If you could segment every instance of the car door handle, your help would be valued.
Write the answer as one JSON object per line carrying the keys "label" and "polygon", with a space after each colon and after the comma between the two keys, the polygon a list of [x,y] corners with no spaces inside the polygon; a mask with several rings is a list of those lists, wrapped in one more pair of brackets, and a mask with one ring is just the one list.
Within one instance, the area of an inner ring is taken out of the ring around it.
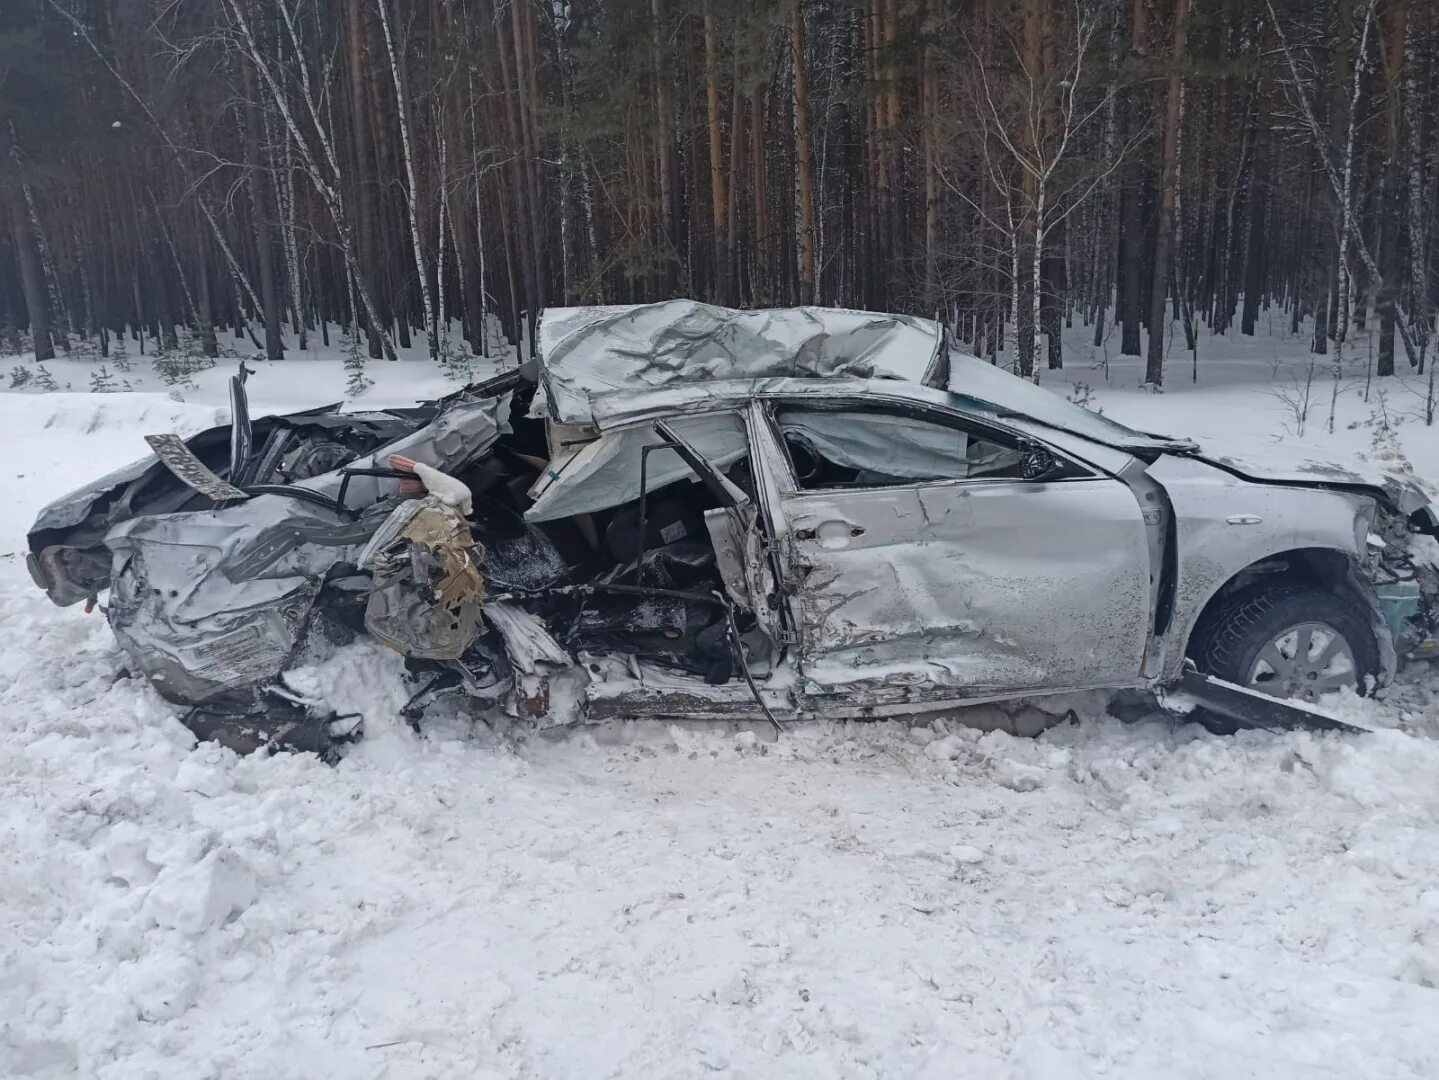
{"label": "car door handle", "polygon": [[796,530],[794,535],[797,540],[806,541],[818,540],[822,542],[858,538],[864,535],[866,531],[863,526],[842,520],[827,520],[812,528],[801,528]]}

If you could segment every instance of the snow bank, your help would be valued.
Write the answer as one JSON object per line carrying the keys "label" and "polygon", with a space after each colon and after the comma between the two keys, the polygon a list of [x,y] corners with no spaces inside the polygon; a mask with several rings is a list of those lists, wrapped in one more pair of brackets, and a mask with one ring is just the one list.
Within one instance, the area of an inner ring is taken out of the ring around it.
{"label": "snow bank", "polygon": [[11,566],[0,572],[0,630],[14,646],[0,660],[0,822],[9,855],[0,874],[0,1074],[118,1078],[186,1076],[956,1076],[1435,1076],[1439,1066],[1432,1002],[1439,979],[1439,742],[1393,730],[1362,739],[1254,734],[1223,740],[1158,721],[1129,727],[1093,714],[1034,741],[958,728],[877,724],[803,727],[778,740],[640,724],[504,749],[443,722],[425,739],[395,723],[399,666],[377,647],[355,646],[307,677],[366,710],[370,736],[336,769],[304,756],[243,759],[193,740],[148,688],[113,676],[118,657],[101,620],[49,609]]}

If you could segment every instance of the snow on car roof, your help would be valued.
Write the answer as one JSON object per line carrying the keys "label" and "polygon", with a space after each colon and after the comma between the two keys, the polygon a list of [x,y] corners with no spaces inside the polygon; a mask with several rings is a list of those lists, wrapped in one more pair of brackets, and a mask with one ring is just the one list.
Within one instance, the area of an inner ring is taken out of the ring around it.
{"label": "snow on car roof", "polygon": [[546,309],[541,319],[539,333],[541,375],[532,415],[549,415],[569,423],[588,423],[593,419],[592,401],[610,394],[654,390],[674,384],[779,377],[846,375],[861,378],[888,378],[932,384],[942,381],[943,335],[940,324],[911,316],[815,307],[741,311],[684,299],[651,304]]}

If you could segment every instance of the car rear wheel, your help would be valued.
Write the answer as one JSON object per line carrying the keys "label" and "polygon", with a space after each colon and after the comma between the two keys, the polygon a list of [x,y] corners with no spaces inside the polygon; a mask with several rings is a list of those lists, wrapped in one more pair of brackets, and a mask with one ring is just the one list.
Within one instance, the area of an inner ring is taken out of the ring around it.
{"label": "car rear wheel", "polygon": [[1201,672],[1276,697],[1315,701],[1324,695],[1347,687],[1363,694],[1379,670],[1378,647],[1365,615],[1339,596],[1288,584],[1264,584],[1238,592],[1205,618],[1192,636],[1189,654]]}

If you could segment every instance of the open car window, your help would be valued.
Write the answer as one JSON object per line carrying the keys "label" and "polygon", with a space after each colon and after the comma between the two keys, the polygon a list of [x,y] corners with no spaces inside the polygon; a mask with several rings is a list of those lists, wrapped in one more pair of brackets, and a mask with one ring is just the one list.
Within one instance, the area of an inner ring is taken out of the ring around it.
{"label": "open car window", "polygon": [[928,481],[1020,478],[1020,455],[1017,441],[988,431],[966,430],[961,424],[943,424],[898,414],[860,409],[835,410],[782,406],[776,411],[776,421],[800,489],[887,487]]}
{"label": "open car window", "polygon": [[[643,447],[662,442],[651,423],[612,431],[587,446],[564,464],[558,476],[546,487],[525,515],[531,521],[549,521],[615,507],[639,498],[641,487],[641,456]],[[738,413],[720,413],[671,419],[672,429],[718,470],[725,470],[749,455],[745,425]],[[697,481],[693,472],[673,450],[650,453],[646,467],[646,488],[650,493],[679,480]]]}

